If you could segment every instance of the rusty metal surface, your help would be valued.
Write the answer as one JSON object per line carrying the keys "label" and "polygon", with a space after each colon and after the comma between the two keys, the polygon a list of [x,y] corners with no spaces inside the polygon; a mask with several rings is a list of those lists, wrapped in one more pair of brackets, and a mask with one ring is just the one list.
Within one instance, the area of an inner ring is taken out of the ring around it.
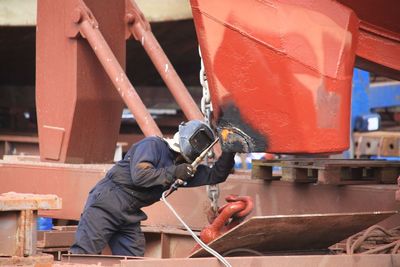
{"label": "rusty metal surface", "polygon": [[0,245],[0,256],[13,256],[22,257],[34,255],[36,254],[36,227],[37,211],[31,210],[21,210],[17,211],[0,211],[0,236],[1,240]]}
{"label": "rusty metal surface", "polygon": [[51,209],[61,209],[62,205],[62,200],[56,195],[47,194],[47,195],[32,194],[22,193],[9,192],[0,194],[0,211],[21,210],[28,210]]}
{"label": "rusty metal surface", "polygon": [[[187,257],[193,249],[195,242],[189,233],[184,230],[171,227],[143,226],[142,229],[146,240],[145,257],[158,258],[166,258]],[[76,226],[67,226],[65,227],[57,227],[57,230],[45,231],[38,231],[38,236],[37,247],[43,251],[50,252],[66,251],[74,242],[76,230]],[[2,236],[0,230],[0,241]]]}
{"label": "rusty metal surface", "polygon": [[[231,175],[226,182],[221,184],[221,197],[229,194],[248,195],[254,197],[254,210],[249,216],[280,215],[291,214],[316,213],[363,212],[381,210],[396,210],[400,209],[400,203],[395,201],[395,191],[399,188],[395,185],[360,185],[344,186],[297,184],[279,181],[267,182],[260,180],[250,180],[250,172],[240,172],[236,175]],[[19,192],[45,194],[55,194],[64,200],[62,210],[42,211],[39,214],[56,218],[78,220],[89,192],[96,182],[101,179],[112,165],[92,165],[26,162],[12,162],[0,161],[0,193],[18,190]],[[207,211],[209,207],[209,201],[203,187],[180,189],[170,196],[170,202],[185,219],[190,226],[199,230],[207,224]],[[146,225],[164,225],[179,226],[179,222],[168,210],[163,203],[159,202],[144,209],[148,216],[148,220],[143,222]]]}
{"label": "rusty metal surface", "polygon": [[39,248],[61,248],[70,247],[73,243],[75,239],[75,235],[76,231],[74,230],[68,230],[62,231],[56,230],[53,230],[49,231],[38,231],[37,246]]}
{"label": "rusty metal surface", "polygon": [[[185,230],[178,229],[174,227],[165,227],[149,226],[145,226],[141,228],[145,235],[146,241],[145,257],[158,258],[183,258],[188,256],[192,250],[195,245],[195,242],[191,235]],[[196,235],[200,233],[195,231]]]}
{"label": "rusty metal surface", "polygon": [[310,153],[342,151],[348,147],[349,117],[351,83],[357,38],[358,19],[351,10],[338,3],[328,0],[313,2],[307,0],[273,1],[242,1],[238,3],[230,1],[191,0],[194,20],[208,78],[214,110],[215,119],[219,126],[224,148],[234,151],[265,151],[283,153]]}
{"label": "rusty metal surface", "polygon": [[63,200],[63,206],[61,210],[44,211],[40,214],[52,216],[56,218],[75,219],[79,219],[81,213],[89,191],[94,186],[97,181],[101,179],[112,165],[98,165],[90,164],[86,165],[80,164],[69,164],[21,161],[17,163],[14,161],[10,162],[4,161],[0,161],[0,172],[4,170],[3,175],[0,175],[0,193],[19,190],[17,192],[41,194],[55,194]]}
{"label": "rusty metal surface", "polygon": [[22,193],[9,192],[7,193],[0,194],[0,256],[13,256],[22,257],[34,255],[36,254],[37,226],[37,209],[61,209],[61,199],[55,195],[22,194]]}
{"label": "rusty metal surface", "polygon": [[[109,78],[102,67],[87,41],[81,38],[69,38],[67,30],[74,9],[80,1],[76,0],[67,1],[59,0],[40,0],[38,4],[36,36],[36,101],[41,160],[82,163],[107,162],[112,160],[118,135],[123,103]],[[125,54],[124,21],[125,5],[124,0],[113,1],[99,0],[84,0],[85,4],[90,8],[99,24],[103,35],[119,63],[125,67]]]}
{"label": "rusty metal surface", "polygon": [[[276,216],[265,216],[253,217],[227,232],[208,244],[212,248],[221,254],[227,253],[231,250],[241,248],[254,250],[262,253],[269,252],[300,251],[326,249],[330,246],[358,232],[387,218],[392,215],[396,214],[396,210],[386,212],[356,213],[328,214],[311,214]],[[190,257],[204,257],[210,255],[206,250],[200,249],[192,254]]]}
{"label": "rusty metal surface", "polygon": [[[253,257],[243,257],[227,258],[232,266],[251,267],[259,267],[263,266],[274,267],[290,266],[303,267],[332,267],[336,266],[347,267],[374,267],[378,266],[383,267],[395,267],[400,266],[400,255],[319,255],[313,255],[309,256],[275,256]],[[206,267],[220,267],[221,263],[215,258],[195,258],[191,259],[164,259],[160,260],[152,259],[145,260],[121,261],[121,266],[126,267],[151,267],[155,266],[162,267],[177,266]]]}
{"label": "rusty metal surface", "polygon": [[14,211],[9,211],[7,212],[0,212],[0,239],[3,242],[0,242],[0,256],[8,255],[6,256],[16,255],[19,245],[17,232],[18,230],[18,217],[19,213]]}
{"label": "rusty metal surface", "polygon": [[119,264],[122,260],[135,259],[143,259],[143,257],[120,256],[108,255],[93,255],[71,254],[64,254],[66,255],[62,255],[62,263],[74,264],[78,265],[83,264],[94,264],[104,266],[114,266],[112,265]]}
{"label": "rusty metal surface", "polygon": [[49,267],[53,266],[54,261],[53,260],[53,256],[48,254],[43,254],[41,253],[39,254],[27,257],[0,257],[0,266],[22,266]]}

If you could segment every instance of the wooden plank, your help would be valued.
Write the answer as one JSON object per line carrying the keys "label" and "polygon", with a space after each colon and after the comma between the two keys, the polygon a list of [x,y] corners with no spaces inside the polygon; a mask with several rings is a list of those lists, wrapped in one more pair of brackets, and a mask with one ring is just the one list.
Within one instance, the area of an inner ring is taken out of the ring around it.
{"label": "wooden plank", "polygon": [[279,180],[280,178],[281,177],[273,176],[273,167],[275,166],[279,166],[280,162],[280,160],[270,160],[266,161],[260,160],[252,160],[251,178],[253,179],[274,180]]}
{"label": "wooden plank", "polygon": [[302,168],[282,167],[282,180],[285,181],[293,182],[306,183],[316,182],[316,177],[310,177],[309,173],[310,169],[304,168],[303,168]]}
{"label": "wooden plank", "polygon": [[[261,252],[276,252],[325,249],[334,244],[354,234],[363,230],[392,215],[398,213],[395,211],[388,211],[384,212],[373,212],[353,213],[319,214],[290,215],[276,216],[264,216],[254,217],[246,221],[222,235],[208,245],[218,252],[224,254],[234,249],[243,248],[255,250]],[[200,248],[189,257],[202,257],[209,256],[208,252]]]}
{"label": "wooden plank", "polygon": [[372,160],[346,159],[308,158],[299,159],[294,159],[273,160],[261,161],[263,160],[254,161],[253,166],[252,177],[258,179],[273,180],[279,178],[272,176],[272,170],[273,166],[278,166],[282,167],[282,180],[286,181],[304,183],[312,183],[316,182],[324,184],[360,184],[383,183],[396,183],[397,178],[400,173],[400,162],[393,162],[381,160],[380,161]]}
{"label": "wooden plank", "polygon": [[272,173],[272,166],[267,166],[253,165],[252,167],[251,174],[251,178],[254,179],[273,180],[274,180]]}

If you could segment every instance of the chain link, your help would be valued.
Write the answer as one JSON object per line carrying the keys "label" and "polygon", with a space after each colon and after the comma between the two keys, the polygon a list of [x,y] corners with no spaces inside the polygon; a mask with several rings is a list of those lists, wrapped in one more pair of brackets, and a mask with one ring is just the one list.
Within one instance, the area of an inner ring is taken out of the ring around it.
{"label": "chain link", "polygon": [[[207,78],[202,57],[201,51],[199,46],[199,53],[201,60],[201,66],[199,76],[200,74],[200,84],[202,85],[202,89],[201,110],[204,116],[205,121],[211,128],[211,117],[213,109],[211,101],[210,93],[209,91]],[[218,201],[220,193],[219,186],[217,185],[207,185],[206,188],[208,197],[211,201],[211,208],[215,215],[218,211]],[[215,157],[213,150],[209,151],[206,161],[209,166],[209,160]]]}

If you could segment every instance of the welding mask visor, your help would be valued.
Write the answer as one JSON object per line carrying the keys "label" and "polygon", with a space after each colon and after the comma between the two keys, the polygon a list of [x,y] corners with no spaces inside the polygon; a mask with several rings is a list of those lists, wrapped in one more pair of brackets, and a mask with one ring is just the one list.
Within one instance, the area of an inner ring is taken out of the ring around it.
{"label": "welding mask visor", "polygon": [[179,127],[179,142],[181,153],[185,160],[190,163],[194,161],[204,150],[210,146],[215,139],[214,135],[210,127],[204,123],[197,120],[193,120],[186,123],[182,123]]}

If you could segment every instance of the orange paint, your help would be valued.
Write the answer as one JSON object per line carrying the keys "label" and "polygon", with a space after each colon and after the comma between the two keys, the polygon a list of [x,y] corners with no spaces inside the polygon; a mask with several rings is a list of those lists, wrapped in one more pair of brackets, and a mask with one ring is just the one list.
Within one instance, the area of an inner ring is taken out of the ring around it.
{"label": "orange paint", "polygon": [[[339,152],[347,149],[349,142],[349,133],[351,85],[359,20],[351,10],[335,2],[324,0],[311,2],[303,0],[267,1],[191,0],[195,24],[209,83],[214,108],[215,122],[220,123],[224,120],[231,127],[236,127],[252,138],[265,139],[265,146],[256,145],[252,150],[279,153],[310,153]],[[227,104],[240,110],[239,119],[235,117],[224,118]],[[258,135],[245,130],[243,124],[249,125]],[[227,136],[223,130],[222,146]]]}

